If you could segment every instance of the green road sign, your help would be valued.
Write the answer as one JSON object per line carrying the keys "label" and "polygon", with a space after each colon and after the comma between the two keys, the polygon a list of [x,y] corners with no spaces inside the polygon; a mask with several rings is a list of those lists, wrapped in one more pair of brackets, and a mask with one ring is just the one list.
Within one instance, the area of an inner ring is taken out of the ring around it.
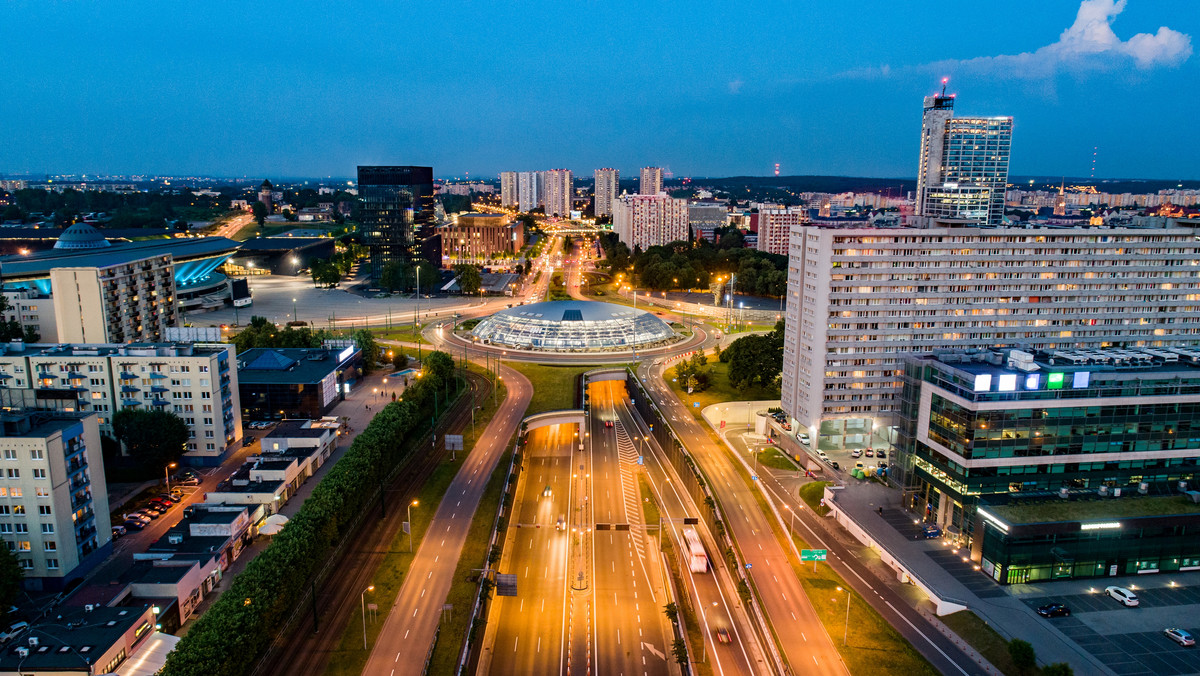
{"label": "green road sign", "polygon": [[801,549],[801,562],[815,561],[826,561],[827,555],[827,549]]}

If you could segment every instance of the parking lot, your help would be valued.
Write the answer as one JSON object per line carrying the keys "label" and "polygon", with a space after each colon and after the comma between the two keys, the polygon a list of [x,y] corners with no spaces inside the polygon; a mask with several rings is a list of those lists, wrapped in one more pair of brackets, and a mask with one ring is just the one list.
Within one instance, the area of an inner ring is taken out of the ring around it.
{"label": "parking lot", "polygon": [[1134,590],[1139,599],[1138,607],[1128,608],[1104,593],[1104,581],[1096,581],[1095,592],[1021,597],[1021,601],[1031,609],[1051,603],[1063,603],[1071,609],[1072,616],[1044,621],[1080,647],[1094,656],[1120,676],[1178,676],[1186,674],[1200,674],[1200,652],[1194,647],[1182,647],[1163,634],[1165,627],[1176,627],[1186,630],[1194,636],[1200,636],[1200,587],[1170,586],[1170,581],[1155,579],[1151,588],[1136,586]]}

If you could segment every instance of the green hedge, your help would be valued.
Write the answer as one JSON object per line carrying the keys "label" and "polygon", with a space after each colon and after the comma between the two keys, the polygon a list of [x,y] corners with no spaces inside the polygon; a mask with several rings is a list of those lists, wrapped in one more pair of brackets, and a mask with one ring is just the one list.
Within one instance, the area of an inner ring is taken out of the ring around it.
{"label": "green hedge", "polygon": [[254,559],[171,652],[160,674],[167,676],[243,676],[250,673],[293,612],[310,583],[354,521],[366,509],[375,506],[380,467],[386,474],[424,444],[406,443],[406,438],[423,438],[434,412],[435,395],[443,403],[453,384],[454,360],[444,352],[433,352],[424,361],[421,377],[405,391],[403,398],[384,407],[354,440],[349,448],[269,546]]}

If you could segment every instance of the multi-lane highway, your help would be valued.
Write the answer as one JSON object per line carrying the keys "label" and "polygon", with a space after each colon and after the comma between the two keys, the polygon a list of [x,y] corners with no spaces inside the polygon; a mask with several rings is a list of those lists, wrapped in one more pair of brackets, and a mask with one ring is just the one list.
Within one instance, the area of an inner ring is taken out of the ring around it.
{"label": "multi-lane highway", "polygon": [[[508,539],[497,568],[501,573],[516,574],[518,596],[494,598],[484,644],[489,647],[481,656],[478,674],[564,674],[566,668],[567,578],[568,552],[573,534],[566,528],[572,496],[571,463],[578,441],[576,425],[555,425],[531,430],[524,448],[525,459]],[[562,518],[564,526],[560,528],[557,521]]]}
{"label": "multi-lane highway", "polygon": [[[458,561],[480,498],[509,440],[513,437],[532,396],[532,385],[521,373],[502,366],[500,372],[507,386],[507,396],[475,445],[463,459],[462,464],[434,515],[368,660],[364,674],[410,675],[417,676],[423,673],[424,662],[413,657],[411,646],[427,646],[432,644]],[[427,511],[435,506],[416,506]],[[464,608],[457,612],[469,612]]]}

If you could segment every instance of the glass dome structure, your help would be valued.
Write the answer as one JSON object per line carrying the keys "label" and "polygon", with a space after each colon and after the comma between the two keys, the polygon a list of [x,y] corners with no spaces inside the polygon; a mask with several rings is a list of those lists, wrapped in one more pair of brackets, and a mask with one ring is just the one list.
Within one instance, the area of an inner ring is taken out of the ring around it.
{"label": "glass dome structure", "polygon": [[504,309],[482,320],[472,331],[473,338],[483,343],[516,349],[548,351],[612,351],[654,347],[670,343],[678,337],[670,326],[660,318],[646,311],[625,306],[599,302],[571,300],[536,303]]}

